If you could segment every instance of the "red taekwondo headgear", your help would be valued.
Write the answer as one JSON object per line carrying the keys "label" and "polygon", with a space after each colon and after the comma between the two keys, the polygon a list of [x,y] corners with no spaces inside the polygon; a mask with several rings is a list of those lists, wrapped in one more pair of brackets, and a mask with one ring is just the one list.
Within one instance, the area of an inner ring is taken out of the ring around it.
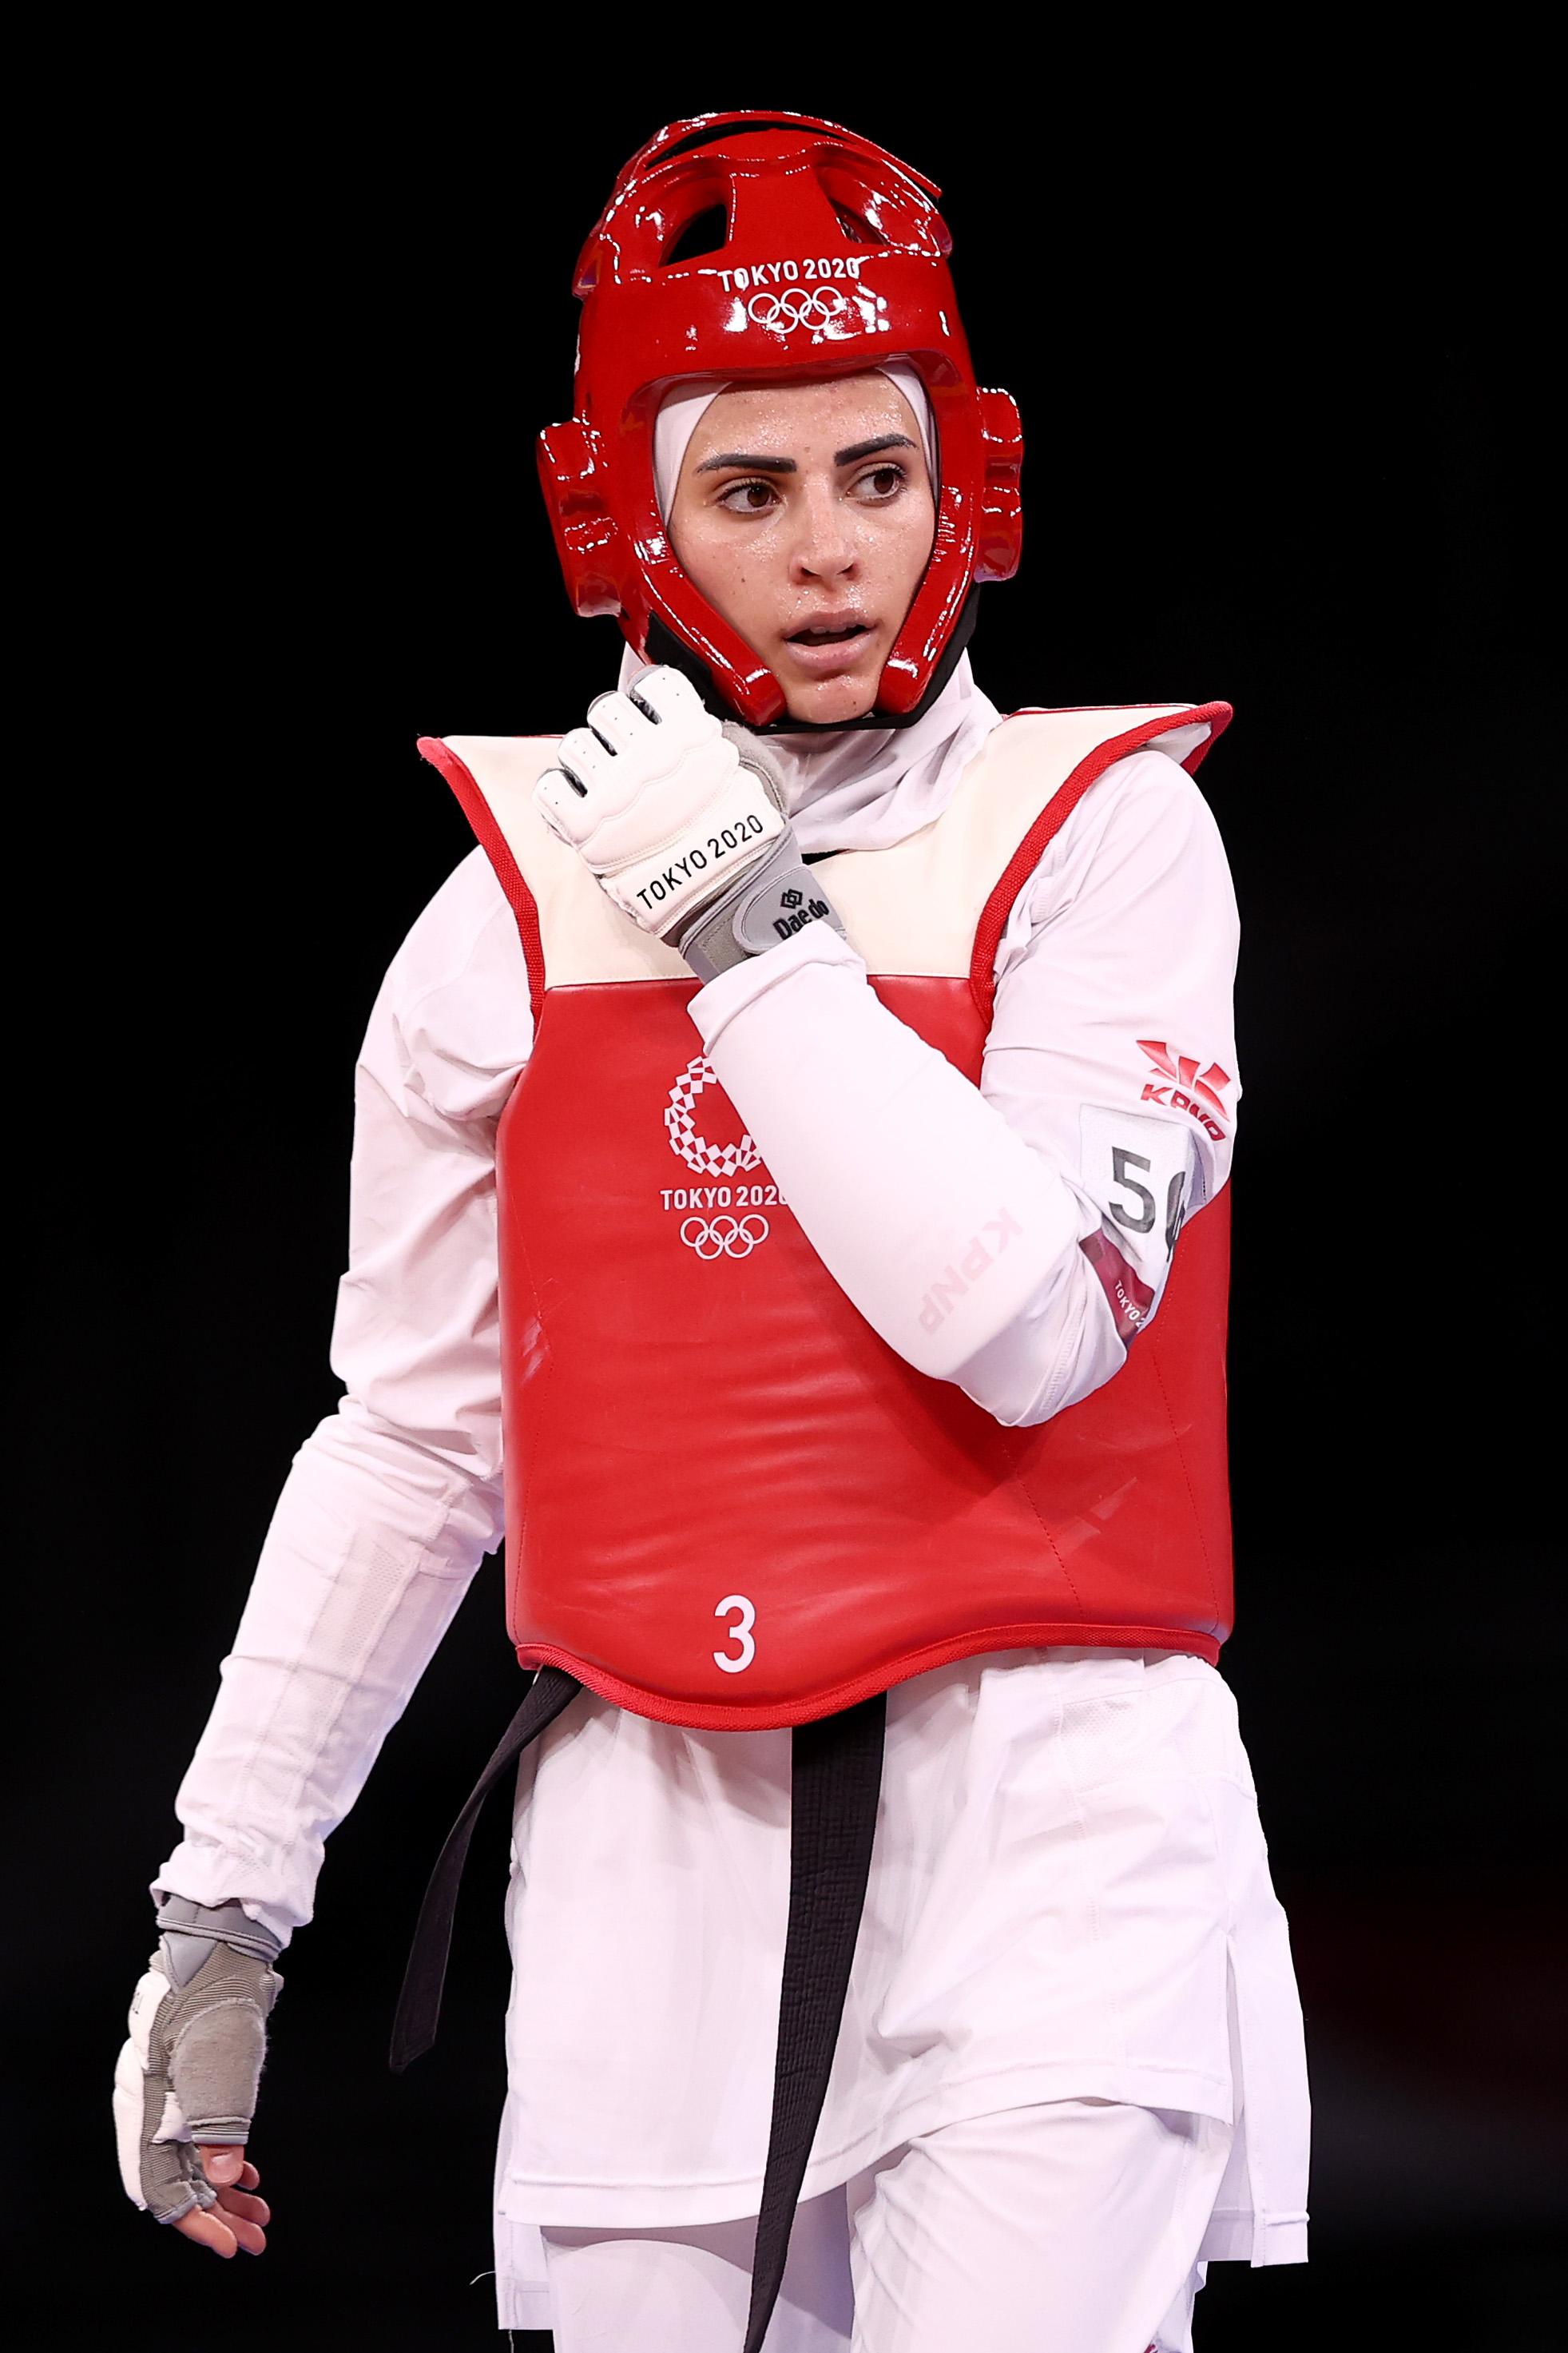
{"label": "red taekwondo headgear", "polygon": [[704,115],[668,125],[630,159],[583,251],[574,287],[584,306],[573,418],[540,435],[540,468],[569,592],[580,616],[616,615],[637,653],[685,670],[714,706],[758,729],[788,717],[779,680],[699,594],[675,557],[656,501],[653,424],[668,386],[692,375],[755,383],[861,373],[894,357],[909,360],[926,386],[939,439],[941,481],[933,549],[916,597],[885,665],[877,708],[859,725],[910,724],[942,690],[973,629],[976,584],[1010,578],[1019,564],[1021,433],[1016,404],[1006,392],[977,387],[946,263],[952,240],[935,206],[940,189],[882,149],[834,123],[803,115],[750,111]]}

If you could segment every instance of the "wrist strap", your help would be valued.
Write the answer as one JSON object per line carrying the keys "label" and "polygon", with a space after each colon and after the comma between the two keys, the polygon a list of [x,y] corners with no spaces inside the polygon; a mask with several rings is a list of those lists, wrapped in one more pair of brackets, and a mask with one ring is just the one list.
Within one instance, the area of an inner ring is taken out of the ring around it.
{"label": "wrist strap", "polygon": [[272,1966],[281,1951],[280,1940],[263,1925],[251,1919],[237,1900],[210,1908],[176,1895],[165,1895],[156,1905],[163,1958],[172,1983],[183,1989],[209,1957],[214,1945],[221,1942],[236,1952]]}
{"label": "wrist strap", "polygon": [[843,936],[845,925],[820,886],[804,864],[792,827],[787,827],[764,857],[721,896],[667,936],[706,985],[724,971],[780,944],[814,922],[826,921]]}

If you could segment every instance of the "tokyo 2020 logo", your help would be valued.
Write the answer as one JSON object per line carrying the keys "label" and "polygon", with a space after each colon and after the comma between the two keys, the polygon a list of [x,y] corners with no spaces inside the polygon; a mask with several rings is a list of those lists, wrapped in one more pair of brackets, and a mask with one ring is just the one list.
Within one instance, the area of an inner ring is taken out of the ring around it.
{"label": "tokyo 2020 logo", "polygon": [[690,1060],[672,1088],[663,1118],[672,1152],[698,1175],[726,1177],[760,1166],[761,1153],[750,1134],[742,1134],[739,1143],[720,1146],[709,1143],[697,1130],[691,1113],[697,1097],[707,1088],[717,1084],[715,1074],[705,1058],[700,1056]]}

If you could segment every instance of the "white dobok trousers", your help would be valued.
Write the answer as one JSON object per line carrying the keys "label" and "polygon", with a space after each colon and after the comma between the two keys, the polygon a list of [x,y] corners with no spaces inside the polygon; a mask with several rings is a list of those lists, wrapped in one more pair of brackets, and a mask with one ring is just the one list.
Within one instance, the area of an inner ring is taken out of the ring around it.
{"label": "white dobok trousers", "polygon": [[[1307,2100],[1300,2007],[1231,1694],[1213,1668],[1183,1655],[1058,1652],[995,1654],[936,1669],[889,1692],[881,1803],[843,2022],[802,2195],[811,2202],[881,2167],[890,2150],[952,2147],[941,2135],[1012,2112],[1063,2116],[1073,2104],[1210,2119],[1234,2137],[1233,2161],[1194,2242],[1151,2316],[1151,2330],[1194,2260],[1294,2263],[1304,2258]],[[582,1694],[522,1762],[508,1914],[515,1977],[507,2030],[510,2084],[497,2158],[498,2284],[505,2326],[547,2326],[543,2231],[688,2232],[757,2212],[768,2137],[790,1878],[791,1743],[788,1732],[702,1734],[651,1722]]]}
{"label": "white dobok trousers", "polygon": [[[796,2217],[782,2294],[765,2340],[766,2353],[1190,2353],[1193,2299],[1204,2275],[1198,2254],[1226,2162],[1232,2130],[1215,2119],[1098,2101],[1064,2101],[966,2119],[916,2138],[847,2184],[803,2204]],[[755,2221],[644,2230],[546,2229],[544,2240],[556,2353],[736,2353],[744,2335]]]}

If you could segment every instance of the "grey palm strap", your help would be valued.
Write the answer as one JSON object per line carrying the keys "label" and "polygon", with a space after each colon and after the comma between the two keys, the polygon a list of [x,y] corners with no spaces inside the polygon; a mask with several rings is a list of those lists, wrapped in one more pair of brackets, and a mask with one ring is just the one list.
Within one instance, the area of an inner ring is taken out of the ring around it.
{"label": "grey palm strap", "polygon": [[751,2302],[743,2353],[759,2353],[782,2284],[796,2205],[828,2084],[865,1899],[880,1788],[887,1695],[879,1694],[851,1709],[795,1729],[793,1741],[791,1885],[783,1974],[773,2113],[754,2248]]}
{"label": "grey palm strap", "polygon": [[[773,2101],[753,2257],[752,2296],[743,2353],[759,2353],[782,2285],[795,2214],[828,2084],[865,1899],[880,1788],[887,1699],[882,1693],[848,1710],[795,1729],[793,1735],[791,1886],[782,1980]],[[436,2040],[458,1886],[479,1811],[510,1764],[552,1722],[582,1687],[575,1678],[548,1666],[542,1669],[447,1839],[423,1901],[394,2027],[390,2064],[399,2073]]]}
{"label": "grey palm strap", "polygon": [[420,1910],[394,2024],[390,2059],[391,2070],[399,2073],[433,2044],[437,2035],[459,1884],[477,1820],[486,1797],[521,1752],[548,1727],[583,1687],[577,1679],[548,1665],[538,1672],[521,1704],[455,1822],[436,1863]]}

